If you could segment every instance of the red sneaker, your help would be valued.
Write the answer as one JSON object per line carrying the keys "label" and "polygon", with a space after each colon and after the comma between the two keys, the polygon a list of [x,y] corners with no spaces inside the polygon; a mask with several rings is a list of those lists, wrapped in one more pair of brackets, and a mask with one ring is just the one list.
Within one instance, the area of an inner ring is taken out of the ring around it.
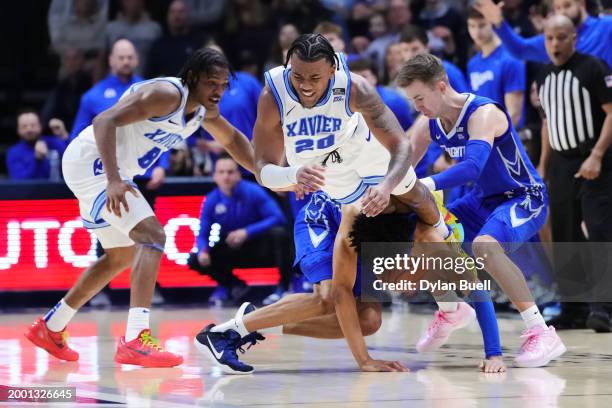
{"label": "red sneaker", "polygon": [[59,332],[55,332],[51,331],[47,328],[45,320],[40,316],[28,329],[23,335],[35,345],[45,350],[50,354],[59,359],[69,361],[75,361],[79,359],[79,354],[67,345],[68,334],[65,329]]}
{"label": "red sneaker", "polygon": [[184,361],[181,356],[163,350],[157,339],[153,338],[149,329],[146,329],[141,331],[137,338],[129,342],[125,342],[125,337],[121,337],[118,345],[115,357],[116,363],[125,364],[139,365],[145,367],[172,367],[180,364]]}

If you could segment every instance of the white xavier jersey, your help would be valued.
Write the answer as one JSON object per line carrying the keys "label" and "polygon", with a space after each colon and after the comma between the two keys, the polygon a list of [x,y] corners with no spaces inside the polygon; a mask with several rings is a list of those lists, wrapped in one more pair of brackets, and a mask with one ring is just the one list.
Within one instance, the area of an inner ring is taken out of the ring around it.
{"label": "white xavier jersey", "polygon": [[[204,106],[199,106],[190,120],[185,123],[185,107],[188,95],[188,88],[182,84],[179,78],[171,77],[164,77],[144,81],[133,84],[124,94],[121,98],[135,91],[143,85],[161,81],[166,81],[176,86],[181,95],[181,102],[179,107],[173,112],[162,117],[156,117],[117,128],[116,140],[117,146],[116,152],[119,171],[122,176],[131,178],[137,175],[144,174],[149,167],[155,162],[160,155],[193,134],[201,124],[205,114]],[[95,176],[103,172],[102,164],[96,145],[93,130],[91,126],[79,135],[80,142],[88,146],[87,153],[94,154],[98,157],[94,162],[92,170]]]}
{"label": "white xavier jersey", "polygon": [[279,110],[284,136],[285,151],[288,162],[290,166],[311,163],[315,159],[327,154],[346,144],[359,129],[367,131],[365,122],[359,113],[354,113],[350,110],[349,103],[351,83],[350,73],[343,53],[337,53],[340,63],[334,75],[329,82],[327,92],[313,108],[306,108],[302,106],[289,78],[291,66],[274,68],[265,73],[266,83],[271,90]]}

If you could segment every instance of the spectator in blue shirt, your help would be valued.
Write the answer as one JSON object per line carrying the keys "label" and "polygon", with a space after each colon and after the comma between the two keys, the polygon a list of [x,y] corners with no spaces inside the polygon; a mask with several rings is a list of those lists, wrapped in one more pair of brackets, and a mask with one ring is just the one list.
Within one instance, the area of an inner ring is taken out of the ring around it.
{"label": "spectator in blue shirt", "polygon": [[[411,25],[407,25],[400,35],[399,42],[401,46],[402,57],[402,61],[405,62],[416,55],[421,54],[430,53],[429,40],[426,31],[419,26]],[[460,93],[469,92],[469,87],[462,71],[454,64],[446,60],[441,60],[446,72],[451,86]]]}
{"label": "spectator in blue shirt", "polygon": [[505,107],[516,129],[523,127],[523,119],[524,98],[526,87],[526,70],[524,62],[511,56],[506,50],[488,22],[484,18],[475,8],[471,7],[468,13],[468,33],[480,51],[469,60],[467,71],[472,93],[490,98]]}
{"label": "spectator in blue shirt", "polygon": [[266,266],[278,266],[282,276],[288,281],[288,276],[290,261],[288,254],[290,250],[289,240],[285,230],[286,220],[277,202],[261,187],[255,183],[242,180],[238,165],[228,154],[222,154],[216,162],[213,177],[217,187],[206,196],[201,213],[201,225],[197,243],[197,252],[190,257],[189,266],[202,274],[208,275],[220,285],[209,301],[217,303],[231,299],[237,302],[243,297],[247,290],[246,284],[231,272],[235,268]]}
{"label": "spectator in blue shirt", "polygon": [[[42,135],[42,127],[38,114],[32,111],[25,111],[17,116],[17,132],[22,140],[10,148],[7,153],[7,165],[10,179],[15,180],[40,179],[53,180],[61,180],[61,158],[67,145],[65,137],[63,139],[55,136],[46,136]],[[64,136],[68,136],[65,132]]]}
{"label": "spectator in blue shirt", "polygon": [[357,59],[349,62],[349,68],[351,72],[362,76],[376,89],[384,103],[388,106],[395,115],[403,129],[406,130],[412,125],[413,121],[409,106],[405,99],[397,92],[379,85],[372,62],[365,59]]}
{"label": "spectator in blue shirt", "polygon": [[[587,12],[585,0],[553,0],[553,8],[555,13],[564,15],[572,21],[577,29],[577,39],[576,50],[581,53],[589,54],[605,61],[612,69],[612,48],[609,43],[612,36],[612,16],[602,16],[598,18],[590,17]],[[540,35],[529,38],[523,38],[515,33],[510,26],[504,19],[502,11],[503,3],[496,4],[491,0],[478,0],[474,5],[494,27],[496,32],[508,50],[513,56],[524,60],[549,63],[550,59],[546,53],[544,36]]]}
{"label": "spectator in blue shirt", "polygon": [[80,132],[92,123],[94,118],[101,112],[106,110],[116,103],[125,91],[133,84],[143,80],[140,76],[134,74],[135,70],[138,65],[138,56],[133,45],[129,40],[121,39],[114,43],[109,58],[110,74],[95,85],[82,96],[79,108],[70,135],[70,140],[74,139]]}

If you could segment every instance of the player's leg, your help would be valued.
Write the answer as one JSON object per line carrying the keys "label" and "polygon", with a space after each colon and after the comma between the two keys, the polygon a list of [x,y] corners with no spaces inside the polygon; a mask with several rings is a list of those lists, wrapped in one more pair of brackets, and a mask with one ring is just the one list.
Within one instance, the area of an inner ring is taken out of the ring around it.
{"label": "player's leg", "polygon": [[515,365],[521,367],[536,367],[543,366],[566,351],[565,347],[553,327],[547,327],[534,301],[523,274],[516,264],[506,254],[516,249],[521,243],[525,242],[539,230],[545,222],[546,214],[546,205],[544,201],[529,196],[509,200],[498,206],[492,213],[478,235],[474,240],[472,248],[474,255],[482,260],[485,269],[499,285],[513,303],[520,313],[526,327],[524,335],[525,339],[519,354],[514,361]]}
{"label": "player's leg", "polygon": [[[78,310],[90,299],[109,283],[112,278],[124,270],[130,265],[133,255],[133,246],[124,246],[122,247],[107,248],[104,255],[98,259],[80,275],[76,283],[60,301],[42,317],[36,320],[25,333],[26,337],[37,346],[44,349],[57,358],[64,360],[73,361],[78,359],[78,353],[69,347],[66,341],[66,327]],[[107,227],[104,233],[98,232],[98,237],[117,234],[118,231],[109,231],[113,227]],[[125,240],[124,245],[130,245],[129,240]]]}
{"label": "player's leg", "polygon": [[[326,339],[338,339],[344,337],[335,312],[327,315],[313,318],[296,323],[291,323],[283,326],[283,334],[287,334]],[[361,331],[364,336],[368,336],[377,332],[382,323],[382,309],[380,303],[376,302],[363,302],[357,301],[357,306]]]}

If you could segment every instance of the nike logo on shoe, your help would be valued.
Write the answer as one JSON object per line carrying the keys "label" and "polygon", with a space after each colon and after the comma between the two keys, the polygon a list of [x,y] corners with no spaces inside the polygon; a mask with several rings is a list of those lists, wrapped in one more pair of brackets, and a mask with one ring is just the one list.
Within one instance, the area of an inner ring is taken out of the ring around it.
{"label": "nike logo on shoe", "polygon": [[144,356],[148,356],[150,353],[150,351],[136,349],[128,346],[125,347],[132,351],[133,351]]}
{"label": "nike logo on shoe", "polygon": [[210,339],[207,335],[207,341],[209,345],[210,349],[211,349],[216,359],[219,360],[221,359],[224,353],[224,349],[221,353],[218,352],[210,341]]}

